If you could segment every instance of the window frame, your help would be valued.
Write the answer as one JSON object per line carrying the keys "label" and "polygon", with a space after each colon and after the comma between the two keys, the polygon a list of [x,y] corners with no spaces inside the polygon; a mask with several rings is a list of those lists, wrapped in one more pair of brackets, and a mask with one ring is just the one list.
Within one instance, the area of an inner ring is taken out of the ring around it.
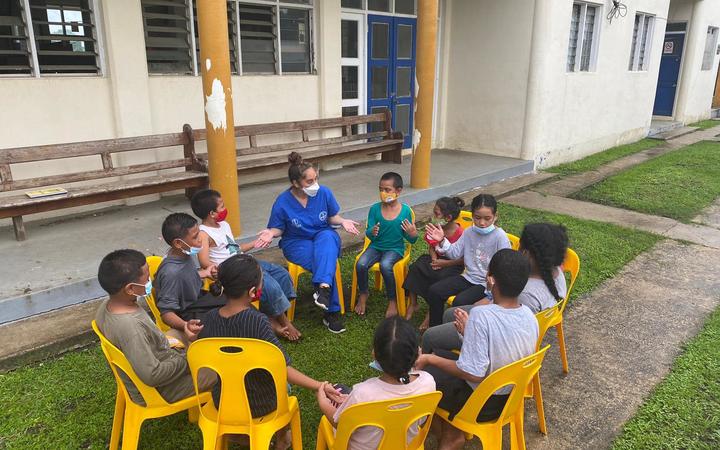
{"label": "window frame", "polygon": [[[715,62],[715,58],[717,50],[720,33],[720,28],[715,26],[709,25],[707,29],[706,36],[705,47],[703,53],[703,57],[701,61],[701,71],[707,71],[712,70]],[[713,40],[712,46],[709,46],[711,35]]]}
{"label": "window frame", "polygon": [[386,15],[396,17],[400,17],[417,18],[418,4],[418,0],[414,0],[414,14],[400,13],[395,12],[396,10],[396,0],[389,0],[389,11],[385,11],[373,10],[368,8],[368,0],[361,0],[361,7],[359,8],[346,7],[341,5],[341,11],[344,12],[353,13],[362,12],[375,15]]}
{"label": "window frame", "polygon": [[28,42],[29,60],[31,67],[30,73],[7,74],[0,74],[0,79],[5,78],[42,78],[53,77],[60,78],[67,77],[86,78],[105,77],[106,72],[104,52],[105,48],[103,36],[103,29],[101,7],[100,0],[87,0],[92,9],[91,13],[91,17],[94,30],[94,42],[97,49],[96,55],[97,73],[86,72],[70,73],[41,73],[39,62],[37,41],[36,40],[30,4],[29,0],[19,0],[19,4],[22,10],[21,15],[23,21]]}
{"label": "window frame", "polygon": [[[631,37],[631,52],[632,58],[629,63],[629,71],[634,72],[647,72],[649,69],[649,58],[652,53],[652,41],[654,36],[656,16],[652,14],[645,13],[637,11],[636,14],[636,20],[639,16],[639,25],[637,39],[633,49],[633,43]],[[642,67],[640,64],[640,54],[642,50],[643,56]],[[650,18],[647,29],[645,26],[645,19]],[[633,23],[633,32],[634,30],[634,21]]]}
{"label": "window frame", "polygon": [[[570,40],[569,34],[570,30],[568,32],[568,45],[565,63],[566,73],[587,73],[596,72],[597,64],[597,58],[600,36],[600,28],[602,20],[602,4],[592,3],[593,2],[574,1],[571,6],[580,5],[580,15],[578,25],[578,35],[576,45],[575,61],[572,70],[568,70],[568,63]],[[584,54],[583,50],[585,42],[585,31],[588,6],[596,9],[593,27],[592,41],[590,47],[589,61],[587,70],[582,70],[581,65]],[[572,7],[571,9],[571,21],[572,19]]]}

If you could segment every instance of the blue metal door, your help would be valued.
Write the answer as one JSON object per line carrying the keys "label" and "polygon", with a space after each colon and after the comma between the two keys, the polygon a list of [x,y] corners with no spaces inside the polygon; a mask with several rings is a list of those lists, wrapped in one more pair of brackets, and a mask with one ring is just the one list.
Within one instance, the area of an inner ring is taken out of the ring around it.
{"label": "blue metal door", "polygon": [[402,132],[404,137],[404,149],[412,146],[415,74],[416,34],[416,19],[374,15],[368,15],[368,22],[368,113],[377,113],[389,108],[392,114],[392,125],[394,130]]}
{"label": "blue metal door", "polygon": [[653,114],[660,116],[672,116],[676,92],[682,54],[684,44],[685,34],[666,34],[664,41],[658,80]]}

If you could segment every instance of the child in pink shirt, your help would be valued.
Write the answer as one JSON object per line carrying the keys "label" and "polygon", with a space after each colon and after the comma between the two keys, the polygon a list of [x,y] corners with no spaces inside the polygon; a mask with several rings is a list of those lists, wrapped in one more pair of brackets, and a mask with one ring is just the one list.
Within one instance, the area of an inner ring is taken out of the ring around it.
{"label": "child in pink shirt", "polygon": [[[343,411],[354,404],[412,396],[436,391],[435,381],[427,372],[412,370],[418,357],[418,341],[416,333],[411,323],[397,315],[383,320],[375,331],[373,356],[383,372],[379,377],[375,377],[354,385],[351,393],[342,403],[336,406],[320,388],[317,395],[320,408],[324,415],[335,425],[341,420]],[[376,450],[382,438],[382,430],[376,427],[367,426],[358,428],[351,436],[348,450]],[[407,437],[408,443],[417,436],[421,423],[417,422],[409,428]]]}

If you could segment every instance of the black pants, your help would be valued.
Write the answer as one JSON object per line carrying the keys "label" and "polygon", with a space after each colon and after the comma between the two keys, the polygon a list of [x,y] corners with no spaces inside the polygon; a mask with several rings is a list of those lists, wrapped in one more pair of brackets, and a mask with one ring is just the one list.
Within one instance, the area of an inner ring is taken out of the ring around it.
{"label": "black pants", "polygon": [[184,311],[178,312],[178,316],[187,321],[194,319],[198,319],[202,322],[207,312],[225,305],[227,301],[226,297],[223,295],[216,297],[209,293],[203,291],[196,302]]}
{"label": "black pants", "polygon": [[425,254],[421,256],[409,267],[408,274],[403,285],[404,291],[411,292],[424,298],[427,298],[429,289],[431,285],[441,280],[451,276],[461,274],[464,268],[463,264],[435,270],[431,267],[431,258],[429,254]]}
{"label": "black pants", "polygon": [[[427,366],[424,370],[432,375],[436,383],[436,389],[442,392],[443,394],[438,406],[449,412],[449,419],[452,420],[455,416],[463,407],[474,391],[466,381],[451,375],[434,366]],[[486,422],[494,420],[500,416],[505,405],[510,395],[491,395],[481,409],[477,417],[477,422]]]}
{"label": "black pants", "polygon": [[434,326],[442,324],[442,318],[444,310],[444,306],[448,298],[456,295],[453,306],[469,305],[486,297],[485,290],[485,286],[472,284],[461,275],[454,275],[434,283],[429,289],[426,299],[428,303],[430,319],[429,326]]}

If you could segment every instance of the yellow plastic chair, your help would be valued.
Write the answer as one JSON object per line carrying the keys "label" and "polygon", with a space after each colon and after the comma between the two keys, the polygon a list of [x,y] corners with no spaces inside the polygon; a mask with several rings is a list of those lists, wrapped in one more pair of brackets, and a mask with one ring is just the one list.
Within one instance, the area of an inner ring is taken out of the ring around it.
{"label": "yellow plastic chair", "polygon": [[[497,370],[484,379],[474,391],[463,407],[453,419],[449,421],[449,413],[438,407],[436,414],[444,420],[469,435],[477,436],[481,441],[483,450],[502,450],[502,427],[509,424],[511,428],[511,449],[525,450],[524,427],[524,396],[527,386],[540,369],[545,354],[549,345],[540,351]],[[503,387],[510,385],[514,386],[498,419],[488,422],[477,422],[477,417],[483,406],[494,392]]]}
{"label": "yellow plastic chair", "polygon": [[[109,450],[117,450],[122,430],[122,450],[131,450],[137,448],[142,423],[147,419],[163,417],[187,410],[190,422],[198,422],[198,406],[211,400],[210,393],[206,392],[190,396],[174,403],[169,403],[164,400],[157,390],[143,383],[136,374],[124,354],[108,340],[99,329],[94,319],[91,327],[100,340],[102,350],[109,364],[115,378],[117,389],[113,423],[109,446]],[[137,388],[145,402],[146,406],[135,404],[130,397],[118,371],[122,371],[132,382]]]}
{"label": "yellow plastic chair", "polygon": [[[338,290],[339,300],[341,310],[341,314],[345,315],[345,304],[339,259],[336,264],[335,283]],[[289,261],[288,262],[288,271],[296,291],[298,290],[298,283],[300,275],[307,273],[311,273],[300,266]],[[289,320],[294,321],[294,316],[296,304],[296,300],[293,300],[287,314]]]}
{"label": "yellow plastic chair", "polygon": [[[357,428],[365,426],[373,426],[383,430],[383,436],[377,450],[409,450],[424,449],[424,442],[430,428],[431,422],[439,401],[442,396],[442,392],[437,391],[429,393],[396,399],[363,403],[351,406],[341,414],[336,433],[327,417],[322,416],[318,429],[316,450],[343,450],[348,448],[351,435]],[[418,434],[411,442],[407,444],[407,430],[415,423],[424,418],[428,419],[419,428]]]}
{"label": "yellow plastic chair", "polygon": [[[290,424],[292,433],[292,449],[302,450],[302,441],[299,405],[296,396],[289,397],[287,391],[287,368],[283,354],[276,346],[263,340],[236,338],[207,338],[195,341],[189,347],[187,356],[193,381],[197,392],[198,388],[197,374],[201,368],[207,368],[216,372],[222,384],[219,407],[217,410],[212,400],[200,407],[199,425],[203,436],[203,450],[209,450],[225,446],[227,440],[222,437],[227,434],[240,434],[249,435],[251,450],[268,449],[273,435],[279,430]],[[266,416],[252,419],[245,382],[247,373],[255,369],[264,369],[273,376],[277,401],[277,409]]]}
{"label": "yellow plastic chair", "polygon": [[[519,246],[519,237],[509,233],[506,233],[509,240],[511,244],[511,248],[514,250],[518,250]],[[452,296],[448,298],[446,303],[450,306],[452,306],[456,296]],[[467,213],[467,217],[470,217],[470,224],[472,224],[472,218],[469,212],[465,211],[461,211],[461,217],[465,213]]]}
{"label": "yellow plastic chair", "polygon": [[[406,242],[403,256],[393,267],[393,272],[396,284],[396,298],[398,314],[404,318],[407,307],[407,301],[405,291],[402,286],[408,273],[411,253],[412,245]],[[362,254],[371,242],[366,236],[363,249],[355,258],[353,269],[352,289],[350,309],[354,311],[357,295],[357,273],[356,268],[357,262]],[[378,262],[369,268],[369,274],[374,273],[375,287],[376,291],[382,289],[383,281],[380,271],[380,266]]]}
{"label": "yellow plastic chair", "polygon": [[[562,325],[563,319],[563,313],[566,306],[572,288],[579,273],[580,267],[580,261],[576,252],[571,249],[567,249],[565,260],[563,264],[563,270],[570,273],[570,282],[567,292],[566,297],[552,307],[540,312],[535,315],[539,325],[539,338],[537,344],[538,351],[548,330],[553,326],[557,329],[558,343],[564,373],[568,373],[569,371]],[[534,397],[538,416],[539,429],[541,433],[547,434],[546,421],[544,413],[544,407],[540,383],[539,372],[534,378],[526,393],[526,398]]]}
{"label": "yellow plastic chair", "polygon": [[[157,290],[153,287],[151,294],[146,297],[146,301],[153,315],[156,324],[161,331],[166,332],[171,328],[162,320],[159,309],[157,308],[155,295]],[[146,261],[149,267],[150,279],[154,282],[157,271],[164,257],[152,255],[146,257]]]}

